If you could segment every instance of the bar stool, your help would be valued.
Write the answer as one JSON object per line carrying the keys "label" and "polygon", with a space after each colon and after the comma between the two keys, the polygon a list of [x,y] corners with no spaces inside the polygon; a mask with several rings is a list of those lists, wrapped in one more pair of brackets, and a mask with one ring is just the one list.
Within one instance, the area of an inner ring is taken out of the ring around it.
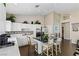
{"label": "bar stool", "polygon": [[[53,56],[53,39],[49,39],[48,42],[49,43],[44,43],[42,49],[42,51],[43,49],[42,54],[45,54],[47,56]],[[50,53],[49,54],[49,52],[50,52]]]}
{"label": "bar stool", "polygon": [[58,52],[61,53],[61,43],[62,39],[61,38],[57,38],[56,42],[54,42],[54,44],[55,50],[54,48],[56,55],[58,55]]}

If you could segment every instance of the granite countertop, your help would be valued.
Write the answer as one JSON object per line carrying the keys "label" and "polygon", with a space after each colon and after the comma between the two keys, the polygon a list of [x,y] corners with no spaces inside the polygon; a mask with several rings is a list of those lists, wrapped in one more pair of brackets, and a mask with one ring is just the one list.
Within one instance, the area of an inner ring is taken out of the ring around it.
{"label": "granite countertop", "polygon": [[24,34],[25,33],[27,35],[32,35],[33,33],[33,31],[6,31],[7,34]]}
{"label": "granite countertop", "polygon": [[47,41],[41,40],[41,37],[40,39],[36,38],[33,38],[40,41],[44,43],[49,42]]}
{"label": "granite countertop", "polygon": [[[33,38],[40,41],[44,43],[48,42],[49,41],[45,41],[37,38]],[[56,42],[57,38],[54,38],[54,42]]]}

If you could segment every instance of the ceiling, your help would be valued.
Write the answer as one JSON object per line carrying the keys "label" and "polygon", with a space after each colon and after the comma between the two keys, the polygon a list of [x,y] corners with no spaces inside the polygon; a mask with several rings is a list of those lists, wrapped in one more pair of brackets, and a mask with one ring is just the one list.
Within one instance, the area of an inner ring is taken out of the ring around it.
{"label": "ceiling", "polygon": [[[7,13],[19,15],[29,15],[27,16],[32,15],[46,15],[51,12],[54,11],[60,13],[70,14],[70,13],[74,12],[79,11],[79,3],[8,3],[6,7],[6,9]],[[39,5],[40,6],[36,8],[35,5]]]}

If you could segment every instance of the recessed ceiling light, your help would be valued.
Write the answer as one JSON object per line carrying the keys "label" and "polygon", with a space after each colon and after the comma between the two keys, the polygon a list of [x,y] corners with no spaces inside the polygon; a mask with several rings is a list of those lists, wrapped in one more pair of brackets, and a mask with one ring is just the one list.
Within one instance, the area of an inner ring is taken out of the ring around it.
{"label": "recessed ceiling light", "polygon": [[40,7],[38,6],[40,5],[35,5],[36,8]]}

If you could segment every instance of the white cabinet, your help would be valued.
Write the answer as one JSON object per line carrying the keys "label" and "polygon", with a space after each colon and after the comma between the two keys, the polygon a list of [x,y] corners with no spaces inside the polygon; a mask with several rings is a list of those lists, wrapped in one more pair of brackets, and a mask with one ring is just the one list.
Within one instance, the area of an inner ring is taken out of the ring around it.
{"label": "white cabinet", "polygon": [[15,31],[22,31],[22,29],[25,29],[30,31],[33,30],[33,31],[37,29],[35,28],[41,28],[41,25],[35,24],[28,24],[16,23],[12,23],[12,27],[11,25],[12,29],[10,30]]}
{"label": "white cabinet", "polygon": [[21,23],[13,23],[12,22],[11,31],[21,31],[22,25]]}
{"label": "white cabinet", "polygon": [[6,21],[6,31],[11,31],[11,21]]}
{"label": "white cabinet", "polygon": [[[33,31],[33,32],[32,36],[35,37],[36,37],[36,28],[40,28],[41,30],[41,25],[35,24],[28,24],[16,23],[12,23],[12,31],[22,31],[23,28],[23,31]],[[27,41],[26,35],[20,34],[14,34],[14,35],[17,39],[19,46],[22,46],[28,44]]]}
{"label": "white cabinet", "polygon": [[33,30],[29,28],[33,28],[30,24],[26,24],[18,23],[12,23],[12,31],[22,31],[22,29],[26,30],[26,31],[30,30],[28,31]]}

